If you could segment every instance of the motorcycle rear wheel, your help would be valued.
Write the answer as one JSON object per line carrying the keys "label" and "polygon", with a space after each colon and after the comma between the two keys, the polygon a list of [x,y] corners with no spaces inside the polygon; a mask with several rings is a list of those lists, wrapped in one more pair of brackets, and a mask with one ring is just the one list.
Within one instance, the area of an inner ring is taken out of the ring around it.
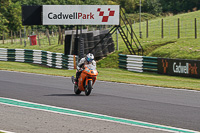
{"label": "motorcycle rear wheel", "polygon": [[85,95],[88,96],[90,95],[92,88],[92,81],[90,80],[88,80],[88,84],[86,88],[85,89]]}
{"label": "motorcycle rear wheel", "polygon": [[82,92],[78,89],[78,86],[76,85],[74,85],[74,91],[76,95],[78,95]]}

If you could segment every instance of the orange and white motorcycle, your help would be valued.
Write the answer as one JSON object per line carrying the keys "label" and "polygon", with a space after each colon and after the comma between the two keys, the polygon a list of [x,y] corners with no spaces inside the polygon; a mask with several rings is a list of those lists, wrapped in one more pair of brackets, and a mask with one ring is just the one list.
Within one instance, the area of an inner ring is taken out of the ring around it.
{"label": "orange and white motorcycle", "polygon": [[96,69],[96,67],[91,64],[88,64],[84,66],[84,69],[83,69],[81,74],[78,79],[78,85],[75,85],[75,79],[73,75],[72,78],[72,82],[74,85],[74,90],[75,94],[79,95],[82,91],[84,91],[86,96],[89,96],[93,88],[93,86],[97,78],[98,72]]}

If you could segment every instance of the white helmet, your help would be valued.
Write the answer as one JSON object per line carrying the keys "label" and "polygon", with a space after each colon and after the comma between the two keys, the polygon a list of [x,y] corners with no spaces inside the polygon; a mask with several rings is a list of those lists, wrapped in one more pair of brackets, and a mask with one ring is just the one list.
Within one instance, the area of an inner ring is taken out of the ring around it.
{"label": "white helmet", "polygon": [[94,59],[94,55],[92,53],[88,53],[86,56],[86,60],[89,62],[92,62]]}

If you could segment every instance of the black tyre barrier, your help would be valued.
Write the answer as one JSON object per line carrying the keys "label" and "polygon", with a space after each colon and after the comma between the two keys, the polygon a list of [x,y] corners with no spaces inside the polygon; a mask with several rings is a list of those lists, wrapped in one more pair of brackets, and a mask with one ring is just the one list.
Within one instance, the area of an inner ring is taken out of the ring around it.
{"label": "black tyre barrier", "polygon": [[[102,48],[102,44],[101,43],[97,45],[95,49],[95,56],[96,58],[100,58],[103,57]],[[97,31],[94,31],[97,33],[93,33],[97,36],[94,36],[94,45],[96,45],[100,40],[100,34],[99,33],[101,32]]]}
{"label": "black tyre barrier", "polygon": [[73,53],[74,55],[78,55],[79,51],[79,47],[78,42],[79,44],[79,38],[75,38],[74,48]]}
{"label": "black tyre barrier", "polygon": [[[90,51],[94,46],[94,41],[93,32],[89,32],[87,33],[88,47],[88,51]],[[95,54],[95,50],[92,50],[91,53],[94,54]]]}
{"label": "black tyre barrier", "polygon": [[82,37],[80,37],[79,42],[80,43],[79,46],[80,46],[79,51],[79,55],[80,59],[84,57],[84,38]]}
{"label": "black tyre barrier", "polygon": [[[115,51],[115,47],[111,34],[109,34],[106,38],[105,35],[110,31],[108,30],[100,30],[102,31],[97,30],[96,31],[84,32],[82,35],[83,40],[84,38],[84,54],[88,54],[86,53],[91,52],[96,58],[94,59],[101,59],[101,58],[106,56],[110,53],[114,51]],[[69,48],[71,47],[71,35],[67,34],[65,40],[65,55],[66,55],[70,54],[70,49],[72,49],[72,53],[71,54],[76,55],[80,55],[80,51],[81,52],[79,48],[80,45],[78,44],[80,43],[79,38],[75,38],[75,42],[72,47],[73,48]],[[102,38],[103,40],[100,44],[99,42]],[[94,49],[91,51],[89,50]],[[92,48],[96,47],[95,48],[95,49]],[[95,45],[98,44],[97,46]]]}
{"label": "black tyre barrier", "polygon": [[[108,42],[107,44],[108,40],[108,37],[104,38],[104,42],[103,40],[102,47],[102,51],[104,56],[107,56],[108,52],[109,54],[108,47]],[[103,39],[103,37],[110,31],[108,30],[103,30],[101,31],[100,32],[100,39]]]}
{"label": "black tyre barrier", "polygon": [[82,36],[84,39],[84,54],[87,54],[89,52],[88,45],[88,41],[87,34],[85,33],[83,33]]}
{"label": "black tyre barrier", "polygon": [[71,40],[71,36],[73,35],[66,35],[65,38],[65,49],[64,54],[66,55],[70,55],[70,50]]}
{"label": "black tyre barrier", "polygon": [[109,33],[108,37],[109,37],[107,44],[108,42],[108,49],[109,53],[114,52],[115,51],[115,47],[114,42],[111,35]]}

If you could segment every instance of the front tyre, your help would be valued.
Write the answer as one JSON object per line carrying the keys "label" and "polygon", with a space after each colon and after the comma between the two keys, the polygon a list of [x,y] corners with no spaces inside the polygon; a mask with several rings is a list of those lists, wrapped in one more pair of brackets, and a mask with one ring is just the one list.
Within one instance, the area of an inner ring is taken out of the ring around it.
{"label": "front tyre", "polygon": [[88,96],[90,95],[92,88],[92,80],[88,80],[88,84],[86,88],[85,89],[85,95]]}
{"label": "front tyre", "polygon": [[78,95],[82,92],[78,89],[78,86],[74,84],[74,91],[76,95]]}

